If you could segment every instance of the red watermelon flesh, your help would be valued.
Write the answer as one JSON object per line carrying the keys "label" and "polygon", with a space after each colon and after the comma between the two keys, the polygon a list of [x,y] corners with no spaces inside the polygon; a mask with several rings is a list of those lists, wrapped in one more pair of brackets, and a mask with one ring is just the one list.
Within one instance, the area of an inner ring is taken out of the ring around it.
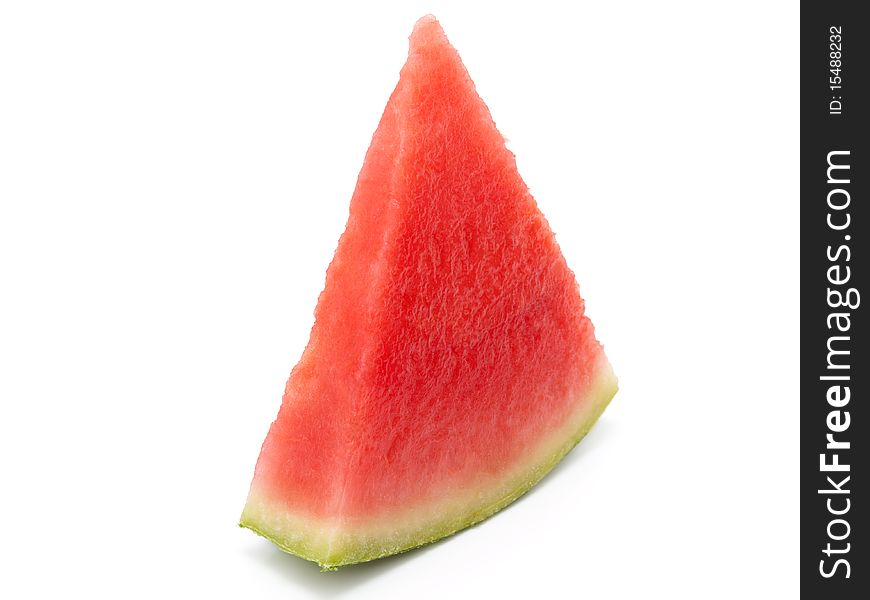
{"label": "red watermelon flesh", "polygon": [[349,218],[319,298],[309,344],[289,378],[280,411],[263,444],[241,524],[272,540],[283,549],[319,563],[325,569],[390,555],[439,539],[481,520],[512,502],[545,475],[588,431],[616,391],[616,381],[587,316],[576,283],[548,225],[519,174],[514,160],[462,63],[432,16],[419,20],[411,36],[409,56],[368,150],[351,202]]}

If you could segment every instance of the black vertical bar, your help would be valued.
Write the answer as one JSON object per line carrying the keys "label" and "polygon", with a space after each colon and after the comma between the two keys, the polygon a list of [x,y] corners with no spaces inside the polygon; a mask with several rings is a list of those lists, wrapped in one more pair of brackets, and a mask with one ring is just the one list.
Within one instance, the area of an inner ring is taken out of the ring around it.
{"label": "black vertical bar", "polygon": [[867,531],[870,474],[865,466],[869,442],[870,362],[866,351],[868,344],[868,281],[867,238],[870,233],[870,200],[867,113],[870,109],[867,81],[870,71],[867,49],[870,41],[870,20],[857,16],[868,7],[859,2],[801,2],[801,151],[801,372],[801,589],[807,598],[870,599],[870,536]]}

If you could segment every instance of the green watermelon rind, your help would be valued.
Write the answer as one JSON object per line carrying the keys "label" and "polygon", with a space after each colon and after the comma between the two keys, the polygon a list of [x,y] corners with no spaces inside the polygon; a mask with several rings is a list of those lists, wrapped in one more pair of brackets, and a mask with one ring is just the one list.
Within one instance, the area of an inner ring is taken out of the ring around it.
{"label": "green watermelon rind", "polygon": [[261,519],[249,514],[250,500],[238,526],[248,529],[272,542],[282,550],[288,553],[318,564],[322,571],[332,571],[344,566],[366,562],[401,553],[438,541],[483,521],[517,500],[544,478],[590,431],[617,391],[617,381],[609,365],[605,364],[598,374],[597,380],[586,393],[582,404],[588,408],[579,425],[563,444],[547,458],[521,474],[511,477],[522,482],[506,494],[471,511],[457,517],[450,516],[421,530],[399,546],[391,545],[384,546],[368,543],[360,543],[344,547],[334,552],[329,547],[325,552],[318,550],[316,541],[305,535],[286,536],[277,534]]}

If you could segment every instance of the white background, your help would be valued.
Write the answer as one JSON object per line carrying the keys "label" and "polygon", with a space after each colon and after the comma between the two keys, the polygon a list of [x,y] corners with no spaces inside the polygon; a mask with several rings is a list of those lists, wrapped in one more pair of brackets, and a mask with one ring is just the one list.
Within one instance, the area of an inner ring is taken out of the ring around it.
{"label": "white background", "polygon": [[[7,2],[0,5],[0,414],[1,597],[178,598],[781,598],[796,597],[798,581],[798,5],[786,2],[603,2],[499,4],[431,2],[140,2]],[[364,153],[405,57],[414,20],[429,11],[437,14],[495,117],[578,279],[596,329],[620,378],[621,390],[593,432],[539,487],[496,517],[441,543],[405,555],[328,574],[236,526],[262,439],[278,408],[285,379],[304,347],[324,273],[339,237]]]}

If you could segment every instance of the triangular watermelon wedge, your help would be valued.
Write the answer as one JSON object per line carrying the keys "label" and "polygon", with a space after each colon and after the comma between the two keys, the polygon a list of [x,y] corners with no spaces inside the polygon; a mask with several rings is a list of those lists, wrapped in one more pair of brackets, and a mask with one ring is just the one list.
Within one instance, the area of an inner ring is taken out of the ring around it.
{"label": "triangular watermelon wedge", "polygon": [[421,18],[411,35],[409,56],[371,143],[351,201],[349,219],[326,277],[308,346],[290,376],[279,413],[264,442],[241,523],[286,550],[330,569],[397,553],[440,539],[491,516],[531,488],[588,432],[617,390],[616,380],[585,312],[578,288],[547,223],[517,171],[516,164],[461,61],[433,16]]}

